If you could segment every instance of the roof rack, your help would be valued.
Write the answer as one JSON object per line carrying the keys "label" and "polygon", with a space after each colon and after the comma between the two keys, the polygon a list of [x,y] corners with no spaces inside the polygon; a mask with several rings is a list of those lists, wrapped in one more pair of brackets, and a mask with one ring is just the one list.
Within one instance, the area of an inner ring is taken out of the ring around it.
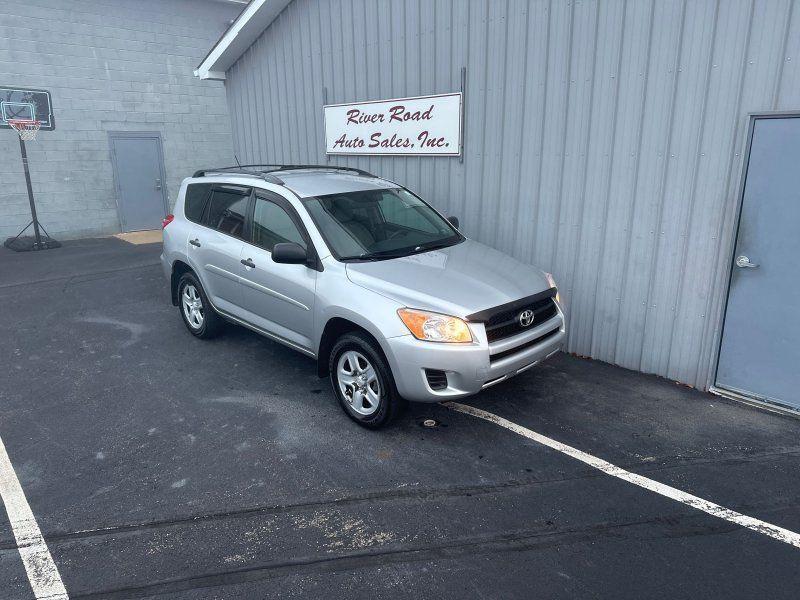
{"label": "roof rack", "polygon": [[202,169],[195,172],[191,175],[195,178],[203,177],[214,174],[227,173],[241,175],[246,175],[260,178],[273,183],[282,184],[283,182],[279,179],[266,173],[233,166],[234,167],[223,167]]}
{"label": "roof rack", "polygon": [[375,175],[363,170],[351,167],[332,165],[300,165],[278,164],[248,164],[242,165],[202,169],[194,172],[193,177],[203,177],[211,173],[230,173],[257,176],[273,183],[281,184],[284,182],[272,174],[276,172],[295,170],[324,170],[345,171],[355,173],[363,176],[376,178]]}

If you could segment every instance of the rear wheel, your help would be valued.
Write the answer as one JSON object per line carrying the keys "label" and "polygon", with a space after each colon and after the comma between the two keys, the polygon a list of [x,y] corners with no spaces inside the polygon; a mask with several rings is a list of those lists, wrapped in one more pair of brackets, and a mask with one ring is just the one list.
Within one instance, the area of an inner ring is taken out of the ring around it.
{"label": "rear wheel", "polygon": [[190,333],[197,337],[204,339],[210,338],[218,334],[223,324],[222,318],[215,312],[207,298],[201,285],[195,275],[187,272],[179,279],[178,289],[179,306],[183,320]]}
{"label": "rear wheel", "polygon": [[402,409],[403,403],[396,389],[390,369],[379,349],[371,339],[361,333],[347,333],[339,338],[331,351],[329,369],[331,380],[335,395],[348,416],[362,426],[377,429],[389,423]]}

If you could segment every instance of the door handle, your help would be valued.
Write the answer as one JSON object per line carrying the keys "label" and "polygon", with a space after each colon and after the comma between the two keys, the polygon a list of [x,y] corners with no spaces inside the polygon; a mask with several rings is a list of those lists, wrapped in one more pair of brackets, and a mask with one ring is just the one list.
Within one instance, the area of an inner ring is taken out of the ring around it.
{"label": "door handle", "polygon": [[251,268],[255,268],[255,263],[249,258],[245,259],[240,260],[241,264],[242,264],[247,267]]}
{"label": "door handle", "polygon": [[156,178],[155,181],[155,189],[157,190],[161,190],[162,188],[162,183],[160,178]]}
{"label": "door handle", "polygon": [[200,247],[201,245],[201,244],[197,238],[193,239],[190,239],[188,243],[196,247]]}
{"label": "door handle", "polygon": [[745,255],[741,255],[736,258],[736,265],[741,268],[756,268],[760,265],[750,262],[750,258]]}

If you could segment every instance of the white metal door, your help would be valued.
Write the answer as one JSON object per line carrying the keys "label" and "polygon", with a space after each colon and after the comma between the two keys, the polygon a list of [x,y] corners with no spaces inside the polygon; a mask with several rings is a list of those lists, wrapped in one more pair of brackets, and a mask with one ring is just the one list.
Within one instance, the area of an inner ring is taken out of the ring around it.
{"label": "white metal door", "polygon": [[740,220],[717,371],[716,387],[758,399],[800,408],[800,117],[770,117],[756,118],[753,125]]}

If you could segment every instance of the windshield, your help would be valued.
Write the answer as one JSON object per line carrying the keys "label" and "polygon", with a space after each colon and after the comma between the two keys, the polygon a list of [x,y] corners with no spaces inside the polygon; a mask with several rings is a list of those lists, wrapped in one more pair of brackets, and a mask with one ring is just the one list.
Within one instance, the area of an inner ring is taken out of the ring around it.
{"label": "windshield", "polygon": [[464,239],[451,225],[422,200],[403,188],[395,188],[341,193],[303,199],[304,203],[331,250],[339,260],[375,260],[399,257],[456,244]]}

